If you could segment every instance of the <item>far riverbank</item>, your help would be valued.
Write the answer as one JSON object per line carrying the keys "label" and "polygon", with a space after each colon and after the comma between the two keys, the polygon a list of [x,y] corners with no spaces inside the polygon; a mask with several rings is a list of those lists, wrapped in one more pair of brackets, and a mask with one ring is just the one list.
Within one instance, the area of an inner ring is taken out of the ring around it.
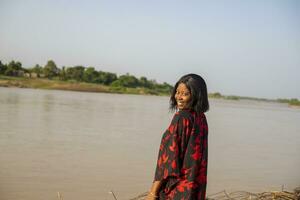
{"label": "far riverbank", "polygon": [[[108,85],[91,83],[82,82],[74,81],[75,80],[63,81],[54,79],[40,78],[17,77],[7,76],[0,75],[0,87],[13,87],[24,88],[45,89],[68,90],[72,91],[91,92],[111,93],[126,94],[149,95],[165,96],[169,96],[170,93],[142,87],[137,87],[133,88],[127,87],[116,87]],[[209,96],[210,98],[230,100],[240,100],[244,99],[249,100],[269,102],[274,102],[285,103],[292,107],[296,108],[300,108],[300,101],[297,99],[270,99],[250,97],[244,97],[232,95],[222,95],[217,92],[215,93],[210,93]]]}
{"label": "far riverbank", "polygon": [[91,92],[112,93],[127,94],[131,94],[154,95],[168,95],[168,94],[145,88],[140,87],[134,88],[118,87],[114,87],[101,84],[88,83],[82,82],[72,81],[68,81],[52,80],[44,78],[36,78],[16,77],[4,76],[0,76],[0,87],[13,87],[24,88],[45,89],[68,90],[72,91]]}

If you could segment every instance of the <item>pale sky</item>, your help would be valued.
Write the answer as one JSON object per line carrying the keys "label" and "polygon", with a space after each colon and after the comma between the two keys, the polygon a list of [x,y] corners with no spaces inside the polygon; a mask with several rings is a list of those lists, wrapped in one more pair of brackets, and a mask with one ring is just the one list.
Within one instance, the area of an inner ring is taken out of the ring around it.
{"label": "pale sky", "polygon": [[129,73],[137,77],[144,76],[150,79],[155,79],[159,82],[167,82],[173,85],[181,76],[187,73],[196,73],[202,76],[206,80],[209,92],[220,92],[226,95],[236,95],[269,98],[300,98],[300,1],[294,0],[209,0],[205,1],[195,0],[184,1],[168,0],[135,0],[104,1],[96,0],[75,1],[59,0],[0,0],[0,60],[5,63],[13,60],[20,61],[24,67],[31,67],[36,64],[45,65],[47,61],[51,59],[55,61],[58,67],[81,65],[86,67],[92,66],[99,70],[112,72],[119,75]]}

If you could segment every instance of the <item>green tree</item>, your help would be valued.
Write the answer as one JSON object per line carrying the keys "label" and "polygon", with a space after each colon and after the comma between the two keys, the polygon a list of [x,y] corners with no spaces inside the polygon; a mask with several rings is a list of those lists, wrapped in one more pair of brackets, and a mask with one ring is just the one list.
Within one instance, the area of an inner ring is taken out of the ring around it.
{"label": "green tree", "polygon": [[46,65],[45,65],[43,70],[45,77],[46,77],[50,79],[58,75],[59,74],[59,70],[56,65],[54,61],[53,60],[49,60]]}
{"label": "green tree", "polygon": [[157,84],[157,82],[154,86],[155,90],[162,93],[171,93],[171,92],[173,88],[172,86],[165,82],[162,84]]}
{"label": "green tree", "polygon": [[43,67],[38,64],[36,64],[31,70],[31,72],[36,73],[38,78],[39,76],[40,78],[41,74],[43,74]]}
{"label": "green tree", "polygon": [[4,74],[5,70],[6,72],[7,66],[5,64],[4,65],[0,59],[0,74]]}
{"label": "green tree", "polygon": [[117,75],[113,73],[108,72],[104,72],[100,71],[99,74],[99,79],[100,83],[102,83],[106,85],[110,85],[113,82],[117,80]]}
{"label": "green tree", "polygon": [[141,87],[150,88],[151,86],[151,82],[148,81],[146,77],[144,77],[144,76],[139,79],[139,84]]}
{"label": "green tree", "polygon": [[59,73],[59,80],[61,80],[66,81],[67,79],[66,67],[64,66],[63,66]]}
{"label": "green tree", "polygon": [[90,67],[86,68],[83,75],[83,79],[85,82],[96,83],[97,83],[97,79],[99,75],[99,73],[93,68],[95,67]]}
{"label": "green tree", "polygon": [[300,101],[296,98],[292,98],[289,102],[290,105],[293,105],[300,106]]}
{"label": "green tree", "polygon": [[222,98],[222,97],[221,93],[217,92],[209,94],[209,97],[214,98]]}
{"label": "green tree", "polygon": [[127,73],[126,75],[122,75],[116,80],[112,83],[112,86],[118,87],[120,86],[125,87],[129,87],[134,88],[138,86],[139,86],[139,82],[137,78],[136,77],[131,75]]}
{"label": "green tree", "polygon": [[5,71],[4,72],[5,75],[10,76],[17,76],[19,75],[21,70],[22,70],[22,64],[19,62],[11,61],[8,65]]}
{"label": "green tree", "polygon": [[155,89],[157,85],[157,83],[155,79],[151,80],[148,80],[148,88],[153,89]]}
{"label": "green tree", "polygon": [[76,67],[71,67],[67,68],[66,72],[67,76],[68,79],[72,79],[77,81],[81,81],[83,80],[83,76],[85,68],[82,66],[74,66]]}

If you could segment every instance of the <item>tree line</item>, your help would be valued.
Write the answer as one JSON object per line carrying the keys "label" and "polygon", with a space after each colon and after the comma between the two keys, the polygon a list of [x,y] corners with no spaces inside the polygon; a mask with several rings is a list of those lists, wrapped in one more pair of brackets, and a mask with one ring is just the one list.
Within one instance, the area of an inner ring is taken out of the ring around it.
{"label": "tree line", "polygon": [[42,78],[65,81],[71,81],[93,83],[106,85],[114,87],[127,87],[131,88],[142,87],[162,92],[168,93],[172,90],[172,86],[165,82],[162,84],[157,83],[155,80],[149,80],[143,76],[138,78],[128,73],[127,74],[118,76],[114,73],[97,70],[93,67],[76,66],[68,67],[63,66],[62,68],[57,67],[57,66],[53,60],[48,61],[45,66],[41,66],[37,63],[34,67],[28,68],[23,68],[21,62],[16,61],[12,60],[7,64],[5,64],[0,61],[0,75],[12,76],[17,77]]}

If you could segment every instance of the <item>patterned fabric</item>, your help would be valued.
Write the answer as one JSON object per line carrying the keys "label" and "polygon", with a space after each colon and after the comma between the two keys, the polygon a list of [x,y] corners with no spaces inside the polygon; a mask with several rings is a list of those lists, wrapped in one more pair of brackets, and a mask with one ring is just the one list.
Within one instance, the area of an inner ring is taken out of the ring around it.
{"label": "patterned fabric", "polygon": [[182,110],[177,112],[176,112],[169,127],[165,132],[162,137],[157,163],[154,181],[162,181],[163,183],[159,193],[159,200],[204,200],[206,194],[207,172],[208,142],[208,128],[206,118],[204,113],[196,113],[190,110]]}

